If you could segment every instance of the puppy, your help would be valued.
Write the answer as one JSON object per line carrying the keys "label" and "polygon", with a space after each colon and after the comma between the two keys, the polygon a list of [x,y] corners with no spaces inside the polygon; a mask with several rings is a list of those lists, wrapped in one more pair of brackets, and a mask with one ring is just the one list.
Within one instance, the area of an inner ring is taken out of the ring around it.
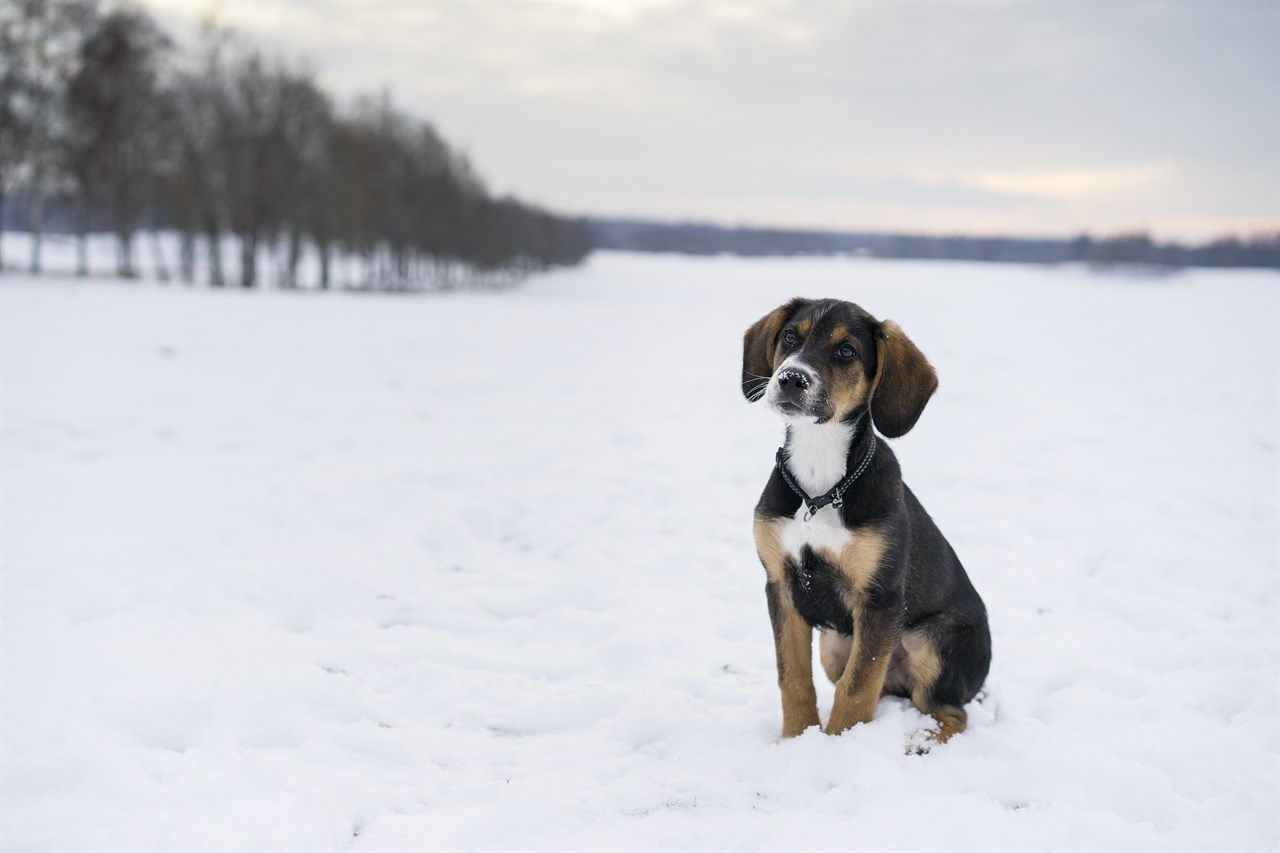
{"label": "puppy", "polygon": [[837,689],[825,731],[834,735],[873,718],[882,693],[903,696],[938,722],[933,738],[941,743],[966,728],[965,704],[974,698],[989,671],[991,644],[985,607],[954,552],[901,477],[898,461],[882,437],[897,438],[912,429],[937,386],[936,373],[923,354],[893,321],[879,321],[855,304],[844,301],[795,299],[761,318],[745,333],[741,387],[749,402],[762,399],[786,421],[786,440],[755,510],[754,533],[758,554],[767,574],[766,599],[773,631],[785,738],[819,724],[812,673],[812,630],[820,629],[820,662]]}

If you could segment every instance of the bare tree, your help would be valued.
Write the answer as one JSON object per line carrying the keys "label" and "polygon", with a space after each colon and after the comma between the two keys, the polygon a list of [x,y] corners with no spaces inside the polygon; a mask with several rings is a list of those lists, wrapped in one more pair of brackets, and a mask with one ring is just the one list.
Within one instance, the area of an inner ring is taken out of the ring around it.
{"label": "bare tree", "polygon": [[44,204],[51,195],[71,204],[79,234],[79,271],[88,274],[88,233],[105,221],[117,237],[119,275],[136,275],[135,236],[149,225],[156,269],[166,278],[168,266],[157,233],[164,226],[181,234],[180,272],[188,283],[195,279],[197,239],[203,234],[212,286],[224,284],[220,247],[225,234],[239,241],[241,286],[259,284],[259,254],[270,249],[280,287],[297,287],[304,244],[310,240],[320,256],[320,287],[331,283],[331,257],[339,249],[362,258],[364,287],[406,289],[491,281],[582,257],[585,229],[511,199],[494,200],[467,160],[428,125],[397,110],[387,95],[359,100],[350,110],[337,111],[308,70],[268,57],[230,30],[206,24],[193,61],[169,64],[172,43],[144,11],[116,4],[100,15],[95,0],[0,0],[0,209],[16,187],[24,193],[34,234],[32,268],[39,269]]}
{"label": "bare tree", "polygon": [[5,204],[19,172],[19,165],[26,153],[30,129],[28,117],[24,112],[21,102],[25,97],[29,83],[24,74],[25,66],[20,60],[24,49],[22,7],[16,4],[0,4],[0,235],[4,234]]}
{"label": "bare tree", "polygon": [[33,272],[40,272],[46,196],[57,189],[63,176],[56,156],[61,133],[65,130],[65,99],[68,82],[75,70],[82,33],[96,17],[96,3],[91,0],[9,0],[0,6],[4,13],[5,50],[6,108],[9,140],[5,154],[6,163],[0,171],[7,174],[12,169],[25,192],[32,240],[30,267]]}
{"label": "bare tree", "polygon": [[195,233],[204,233],[211,286],[220,287],[225,284],[221,248],[222,238],[231,228],[231,158],[234,153],[228,143],[226,119],[231,112],[229,101],[228,67],[243,45],[232,31],[207,19],[200,32],[199,57],[194,71],[177,73],[170,87],[174,141],[177,148],[177,174],[169,185],[171,202],[187,216],[182,249],[184,278],[191,279],[195,253]]}
{"label": "bare tree", "polygon": [[[77,69],[68,84],[70,170],[79,185],[82,210],[102,200],[108,206],[118,242],[118,274],[128,277],[135,275],[134,236],[143,215],[153,206],[168,144],[156,131],[161,117],[159,62],[171,43],[148,16],[134,9],[117,9],[99,18],[79,45]],[[81,241],[87,226],[87,212],[80,216]],[[81,272],[85,268],[81,252]]]}
{"label": "bare tree", "polygon": [[270,144],[268,154],[273,195],[278,201],[273,224],[287,242],[286,261],[281,270],[279,285],[289,288],[296,287],[298,270],[304,238],[328,211],[308,212],[308,205],[325,203],[319,197],[330,152],[329,140],[333,120],[331,100],[315,85],[311,71],[305,68],[292,69],[280,65],[272,75],[277,97],[276,121],[269,136]]}

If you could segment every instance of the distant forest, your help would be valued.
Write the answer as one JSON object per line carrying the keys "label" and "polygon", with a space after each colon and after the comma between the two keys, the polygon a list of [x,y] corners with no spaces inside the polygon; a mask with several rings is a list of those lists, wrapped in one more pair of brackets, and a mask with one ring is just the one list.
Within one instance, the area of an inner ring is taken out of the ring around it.
{"label": "distant forest", "polygon": [[[594,249],[756,256],[845,254],[886,258],[922,258],[1016,262],[1268,267],[1280,268],[1280,233],[1247,239],[1227,238],[1196,246],[1156,242],[1145,234],[1042,240],[805,231],[562,216],[490,192],[464,155],[443,139],[430,123],[404,114],[383,94],[340,105],[318,85],[309,66],[267,55],[235,31],[208,22],[193,47],[184,52],[150,15],[138,7],[95,0],[0,0],[0,240],[5,229],[29,232],[29,270],[41,271],[45,233],[75,234],[77,273],[89,274],[89,234],[114,234],[116,274],[136,277],[140,239],[151,236],[151,272],[161,279],[253,288],[264,283],[264,255],[274,286],[408,290],[507,281],[530,272],[578,263]],[[300,270],[305,253],[315,270],[304,283]]]}
{"label": "distant forest", "polygon": [[[107,230],[117,238],[117,274],[134,276],[139,232],[169,230],[181,235],[171,276],[189,282],[195,279],[198,250],[210,285],[226,286],[221,250],[228,240],[239,243],[238,283],[245,288],[260,284],[259,259],[266,248],[284,255],[278,286],[295,287],[304,242],[319,254],[318,286],[329,287],[331,261],[338,253],[363,259],[363,287],[403,289],[500,272],[519,273],[579,262],[591,249],[589,233],[583,221],[560,217],[510,198],[493,198],[467,160],[428,123],[400,113],[385,96],[361,98],[345,109],[317,85],[310,68],[266,55],[234,31],[208,23],[192,53],[183,53],[151,16],[137,7],[86,0],[0,0],[0,224],[18,222],[32,234],[30,268],[39,272],[45,228],[62,226],[79,236],[78,272],[88,273],[88,233]],[[169,264],[160,264],[160,276],[170,278]]]}
{"label": "distant forest", "polygon": [[595,248],[695,255],[727,254],[744,256],[849,255],[882,258],[986,261],[991,262],[1039,263],[1082,262],[1101,266],[1131,264],[1159,267],[1245,267],[1280,268],[1280,232],[1244,239],[1229,237],[1198,245],[1156,242],[1144,233],[1096,238],[1084,235],[1069,239],[1033,239],[1000,237],[930,236],[725,227],[698,223],[669,223],[624,219],[591,219],[589,223]]}

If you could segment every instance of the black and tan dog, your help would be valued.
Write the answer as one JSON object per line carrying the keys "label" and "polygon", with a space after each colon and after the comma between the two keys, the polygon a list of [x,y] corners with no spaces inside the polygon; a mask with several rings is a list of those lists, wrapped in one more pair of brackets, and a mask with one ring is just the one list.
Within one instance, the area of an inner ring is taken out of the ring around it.
{"label": "black and tan dog", "polygon": [[755,511],[755,541],[767,574],[766,597],[774,634],[783,710],[783,737],[792,737],[819,723],[812,673],[812,629],[819,628],[821,663],[837,689],[826,731],[835,734],[873,718],[881,694],[904,696],[939,723],[934,738],[942,742],[966,727],[965,704],[974,698],[988,673],[991,647],[985,607],[948,542],[902,480],[896,456],[876,433],[894,439],[912,429],[938,384],[934,368],[894,322],[877,320],[855,304],[840,301],[795,299],[761,318],[745,334],[741,390],[750,401],[762,399],[786,420],[786,441]]}

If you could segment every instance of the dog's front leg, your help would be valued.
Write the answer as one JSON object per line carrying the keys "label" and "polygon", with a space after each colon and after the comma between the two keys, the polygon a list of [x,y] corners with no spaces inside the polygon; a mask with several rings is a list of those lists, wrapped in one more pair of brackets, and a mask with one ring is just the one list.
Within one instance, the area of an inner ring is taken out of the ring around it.
{"label": "dog's front leg", "polygon": [[859,723],[868,722],[873,719],[883,688],[890,659],[897,641],[898,629],[894,613],[882,608],[861,608],[855,615],[855,626],[852,651],[843,673],[836,683],[833,706],[825,731],[829,734],[838,734]]}
{"label": "dog's front leg", "polygon": [[778,682],[781,693],[783,716],[782,737],[787,738],[797,736],[809,727],[819,725],[815,689],[812,674],[812,629],[795,609],[785,589],[772,579],[766,583],[766,594],[775,643]]}

